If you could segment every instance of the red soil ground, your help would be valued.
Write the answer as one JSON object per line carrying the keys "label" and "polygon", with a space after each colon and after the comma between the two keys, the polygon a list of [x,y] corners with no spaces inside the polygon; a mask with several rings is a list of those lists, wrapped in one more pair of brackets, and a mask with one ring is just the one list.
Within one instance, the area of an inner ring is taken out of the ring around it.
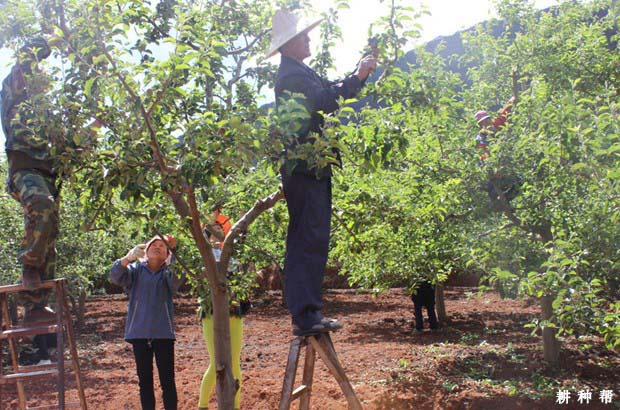
{"label": "red soil ground", "polygon": [[[411,300],[402,289],[395,289],[378,297],[349,290],[326,291],[326,315],[339,318],[346,326],[332,336],[340,360],[365,409],[608,409],[620,408],[620,359],[618,354],[605,349],[598,338],[567,339],[563,341],[562,367],[554,369],[544,366],[539,338],[523,326],[538,314],[538,306],[517,301],[501,300],[495,292],[476,297],[474,288],[447,288],[446,307],[450,320],[440,332],[411,335],[413,324]],[[127,301],[124,295],[92,296],[88,301],[85,327],[77,329],[80,355],[89,409],[140,409],[137,380],[130,346],[122,340]],[[257,304],[244,320],[242,408],[252,410],[277,409],[291,335],[287,311],[282,307],[279,292],[272,292]],[[187,295],[176,299],[176,375],[180,409],[196,409],[200,379],[209,362],[196,315],[195,301]],[[323,410],[347,409],[346,402],[335,380],[319,359],[316,369],[311,408]],[[30,407],[55,403],[55,383],[50,381],[25,384]],[[3,387],[3,408],[18,408],[14,385]],[[569,405],[557,405],[555,398],[559,389],[568,390],[571,396]],[[577,399],[579,390],[589,390],[593,392],[591,404],[578,404]],[[602,405],[598,394],[603,389],[614,390],[613,403]],[[68,401],[77,402],[73,375],[69,374]],[[158,393],[158,409],[163,407]],[[213,399],[211,408],[217,408]]]}

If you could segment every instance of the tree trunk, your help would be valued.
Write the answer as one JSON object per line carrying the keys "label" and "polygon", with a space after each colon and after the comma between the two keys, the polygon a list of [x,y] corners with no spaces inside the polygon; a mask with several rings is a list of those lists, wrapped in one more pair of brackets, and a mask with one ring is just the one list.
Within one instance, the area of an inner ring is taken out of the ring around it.
{"label": "tree trunk", "polygon": [[[535,240],[548,244],[554,240],[552,229],[552,225],[550,221],[544,221],[538,225],[526,225],[515,215],[513,209],[502,193],[501,201],[504,214],[517,226],[527,232],[535,234]],[[552,365],[557,365],[559,361],[560,344],[556,337],[556,329],[552,327],[543,326],[542,330],[544,357],[545,360]],[[541,317],[544,322],[552,319],[553,315],[553,296],[547,295],[542,297],[540,301],[541,305]]]}
{"label": "tree trunk", "polygon": [[445,307],[444,286],[440,284],[437,284],[435,290],[435,297],[437,316],[440,323],[443,326],[447,320],[446,308]]}
{"label": "tree trunk", "polygon": [[223,244],[219,262],[216,262],[212,249],[203,233],[200,221],[200,215],[193,188],[188,186],[185,191],[187,195],[187,201],[181,192],[167,191],[179,215],[188,221],[192,236],[201,256],[205,270],[197,279],[201,280],[208,279],[211,294],[213,311],[215,362],[217,382],[216,387],[218,410],[234,410],[234,398],[240,383],[233,378],[232,365],[230,335],[229,301],[227,285],[227,277],[228,265],[231,258],[235,239],[263,212],[271,207],[284,197],[281,189],[266,198],[257,201],[253,208],[234,224],[225,239]]}
{"label": "tree trunk", "polygon": [[226,282],[226,276],[227,266],[218,263],[217,286],[211,289],[213,312],[214,338],[217,383],[216,386],[218,409],[223,410],[234,410],[234,398],[240,382],[235,380],[232,371],[230,333],[229,303]]}
{"label": "tree trunk", "polygon": [[[552,365],[557,365],[559,362],[560,344],[556,337],[556,328],[544,326],[542,330],[543,341],[544,359]],[[545,321],[550,320],[553,316],[553,296],[549,295],[546,295],[541,298],[541,306],[542,320]],[[547,244],[553,240],[553,236],[550,222],[545,222],[537,227],[537,231],[540,236],[542,241]]]}
{"label": "tree trunk", "polygon": [[[542,331],[544,355],[544,359],[551,364],[554,365],[558,364],[559,360],[560,346],[556,338],[556,329],[552,327],[543,326]],[[547,295],[542,297],[540,301],[543,321],[551,320],[553,314],[553,310],[552,306],[553,298],[552,296]]]}

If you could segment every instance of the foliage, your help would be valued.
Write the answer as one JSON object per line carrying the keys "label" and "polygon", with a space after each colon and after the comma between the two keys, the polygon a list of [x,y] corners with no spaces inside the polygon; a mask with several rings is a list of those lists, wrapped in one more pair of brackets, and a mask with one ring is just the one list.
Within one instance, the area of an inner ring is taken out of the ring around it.
{"label": "foliage", "polygon": [[522,3],[520,8],[499,7],[510,28],[519,25],[520,33],[507,32],[496,40],[483,29],[466,38],[467,53],[481,64],[469,71],[475,85],[465,95],[474,102],[483,101],[500,102],[506,99],[506,90],[519,94],[520,100],[508,126],[492,146],[492,160],[485,163],[485,168],[517,175],[520,181],[519,194],[502,213],[510,221],[494,218],[480,225],[488,230],[490,221],[497,222],[496,228],[477,246],[472,248],[472,263],[488,271],[488,278],[523,295],[539,297],[546,295],[553,296],[554,316],[547,325],[554,326],[562,333],[616,332],[604,324],[609,302],[614,299],[618,256],[616,246],[619,233],[606,222],[617,218],[618,186],[613,177],[618,171],[618,157],[614,153],[618,147],[617,100],[618,53],[610,52],[610,47],[615,47],[608,34],[614,27],[613,15],[617,11],[609,1],[577,4],[566,2],[555,11],[538,17]]}
{"label": "foliage", "polygon": [[[332,244],[333,256],[341,262],[352,283],[379,290],[396,284],[410,286],[422,278],[441,281],[450,273],[466,269],[482,270],[488,283],[506,297],[553,297],[553,314],[550,319],[534,321],[534,326],[554,327],[562,334],[604,334],[609,347],[617,346],[617,310],[612,303],[617,297],[618,231],[614,226],[618,218],[618,68],[617,38],[616,9],[612,2],[564,3],[550,13],[536,13],[526,1],[498,2],[503,21],[495,21],[463,35],[465,54],[459,57],[466,73],[448,72],[448,61],[420,49],[416,50],[416,64],[407,72],[396,69],[371,93],[386,108],[363,109],[355,115],[355,126],[336,128],[339,141],[345,148],[348,162],[336,181],[335,204],[336,229]],[[520,97],[508,124],[491,144],[491,158],[482,164],[474,147],[475,124],[472,117],[475,110],[499,107],[513,95]],[[497,176],[508,179],[519,193],[513,200],[491,200],[484,188]]]}
{"label": "foliage", "polygon": [[[10,283],[15,283],[19,278],[21,267],[18,263],[17,256],[20,246],[23,233],[23,224],[21,206],[7,194],[0,194],[0,231],[2,234],[0,238],[1,247],[0,248],[0,281],[5,284]],[[5,160],[0,163],[0,177],[3,181],[7,179],[7,164]]]}
{"label": "foliage", "polygon": [[[307,160],[319,145],[325,153],[335,146],[342,150],[345,164],[335,178],[332,256],[353,284],[379,290],[398,284],[411,287],[421,278],[441,282],[451,273],[469,269],[481,270],[503,296],[552,296],[554,316],[535,325],[552,326],[565,334],[601,333],[610,347],[618,345],[619,326],[617,300],[619,192],[618,90],[620,55],[617,51],[617,4],[610,0],[587,3],[563,2],[553,12],[538,14],[526,0],[498,1],[502,22],[495,21],[463,35],[464,55],[459,57],[464,73],[453,73],[439,54],[416,50],[416,63],[410,67],[395,67],[407,39],[418,35],[414,20],[421,14],[396,2],[368,34],[378,39],[381,62],[390,65],[357,101],[343,101],[341,110],[329,118],[324,139],[298,154]],[[214,262],[199,227],[215,202],[226,201],[225,213],[237,221],[259,199],[278,189],[277,170],[291,127],[305,113],[298,104],[284,105],[273,115],[257,105],[264,88],[273,85],[274,64],[254,64],[267,47],[269,20],[277,6],[306,7],[308,2],[286,1],[171,2],[149,3],[69,0],[49,10],[35,2],[18,2],[19,7],[3,4],[0,15],[6,30],[1,40],[16,49],[28,36],[43,32],[57,36],[56,61],[46,67],[55,81],[49,95],[64,121],[55,122],[67,141],[61,163],[65,171],[68,210],[78,206],[89,215],[91,234],[84,240],[111,250],[104,259],[156,231],[174,233],[188,248],[180,247],[179,263],[195,275],[207,270],[212,289],[224,277],[210,274]],[[282,260],[286,211],[278,204],[251,228],[244,242],[237,241],[235,258],[263,262]],[[516,93],[519,98],[507,125],[490,145],[491,157],[482,164],[473,145],[477,130],[472,115],[477,109],[494,110]],[[339,1],[320,28],[324,45],[313,64],[323,73],[331,68],[330,44],[339,37],[337,15],[348,3]],[[513,200],[490,200],[484,189],[496,175],[509,176],[519,193]],[[105,125],[95,145],[89,140],[87,124],[97,116]],[[13,221],[0,219],[14,238],[19,230]],[[111,245],[106,233],[122,226]],[[91,266],[77,273],[92,281]],[[85,250],[67,247],[77,260]],[[17,207],[3,197],[2,207]],[[321,155],[314,162],[335,160]]]}

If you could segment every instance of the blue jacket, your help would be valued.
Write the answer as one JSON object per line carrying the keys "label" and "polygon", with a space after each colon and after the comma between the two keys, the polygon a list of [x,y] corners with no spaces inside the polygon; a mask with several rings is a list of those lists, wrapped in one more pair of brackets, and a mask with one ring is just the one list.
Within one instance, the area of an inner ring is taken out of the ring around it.
{"label": "blue jacket", "polygon": [[128,313],[125,328],[125,340],[136,339],[175,339],[173,320],[173,308],[172,297],[179,289],[183,281],[168,270],[166,265],[154,273],[149,270],[144,262],[130,264],[124,268],[119,260],[115,260],[110,272],[111,282],[123,287],[129,295],[129,302]]}
{"label": "blue jacket", "polygon": [[[329,81],[320,77],[316,72],[306,65],[289,57],[282,56],[275,83],[276,106],[288,98],[286,92],[303,94],[305,98],[302,102],[310,114],[308,122],[302,125],[301,129],[297,132],[298,143],[306,143],[308,134],[312,131],[321,136],[325,118],[318,111],[328,114],[338,109],[338,100],[341,96],[346,99],[353,98],[361,89],[365,82],[360,81],[356,75],[351,75],[340,81]],[[310,173],[304,161],[298,160],[298,164],[288,171],[298,173]],[[322,177],[331,175],[331,167],[327,167],[321,171]]]}

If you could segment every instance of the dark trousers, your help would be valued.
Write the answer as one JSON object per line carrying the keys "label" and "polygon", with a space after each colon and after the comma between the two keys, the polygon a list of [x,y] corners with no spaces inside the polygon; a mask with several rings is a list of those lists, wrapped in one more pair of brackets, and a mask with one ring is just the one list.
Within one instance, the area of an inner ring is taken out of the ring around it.
{"label": "dark trousers", "polygon": [[174,340],[170,339],[133,339],[129,341],[132,345],[134,354],[139,382],[141,406],[143,410],[155,410],[155,401],[153,377],[153,355],[154,355],[158,371],[163,397],[163,401],[165,410],[177,410],[177,394],[174,375]]}
{"label": "dark trousers", "polygon": [[429,320],[429,324],[431,329],[437,329],[439,326],[435,311],[434,305],[426,305],[414,304],[415,318],[416,330],[423,330],[423,313],[421,308],[426,307]]}
{"label": "dark trousers", "polygon": [[50,360],[49,352],[49,348],[56,345],[56,339],[55,335],[49,334],[44,334],[35,336],[33,342],[33,346],[37,349],[36,360],[37,362],[43,360]]}
{"label": "dark trousers", "polygon": [[286,252],[284,265],[286,301],[293,323],[301,328],[309,328],[320,321],[322,317],[319,312],[323,305],[321,289],[327,261],[329,246],[332,195],[331,190],[331,177],[324,177],[318,180],[314,175],[300,174],[287,175],[283,173],[282,178],[289,216],[289,223],[286,244]]}
{"label": "dark trousers", "polygon": [[435,311],[435,286],[426,281],[421,283],[417,286],[415,291],[412,295],[412,300],[414,304],[414,308],[416,327],[417,330],[423,330],[423,318],[422,309],[424,306],[427,310],[429,321],[430,329],[437,329],[439,326]]}

